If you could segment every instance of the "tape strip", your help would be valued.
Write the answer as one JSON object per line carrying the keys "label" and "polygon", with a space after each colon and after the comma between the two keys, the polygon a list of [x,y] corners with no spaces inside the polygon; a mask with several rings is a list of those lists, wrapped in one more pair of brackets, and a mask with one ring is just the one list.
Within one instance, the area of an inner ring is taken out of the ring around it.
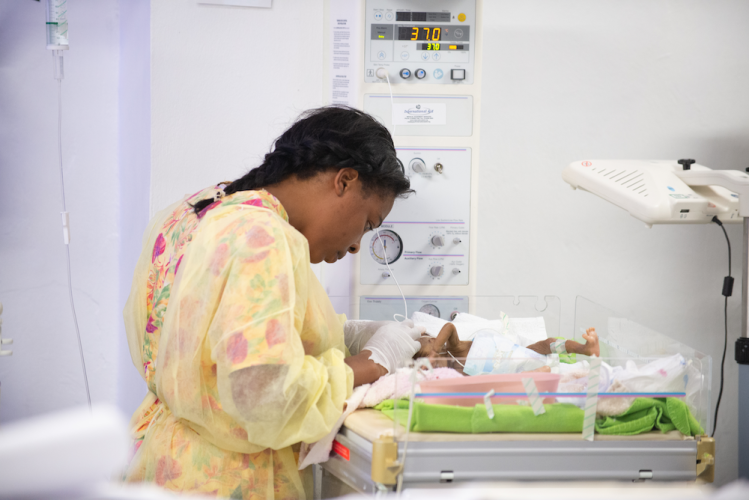
{"label": "tape strip", "polygon": [[537,416],[545,413],[545,409],[537,388],[533,379],[531,378],[523,378],[522,382],[534,413]]}
{"label": "tape strip", "polygon": [[562,339],[560,339],[553,342],[552,341],[551,348],[552,352],[556,352],[558,354],[565,354],[567,353],[566,348],[566,340]]}
{"label": "tape strip", "polygon": [[496,393],[493,389],[484,395],[484,401],[489,419],[493,419],[495,415],[493,410],[493,406],[491,402],[491,397]]}
{"label": "tape strip", "polygon": [[589,362],[590,366],[590,370],[588,376],[587,393],[585,403],[584,416],[582,434],[584,439],[590,441],[594,441],[596,412],[598,399],[601,359],[595,356],[590,358]]}

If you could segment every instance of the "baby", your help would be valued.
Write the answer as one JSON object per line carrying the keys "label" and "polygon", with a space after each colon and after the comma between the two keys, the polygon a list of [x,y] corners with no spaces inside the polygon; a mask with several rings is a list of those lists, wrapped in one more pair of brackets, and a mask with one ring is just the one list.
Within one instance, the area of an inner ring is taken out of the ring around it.
{"label": "baby", "polygon": [[[451,323],[447,323],[440,331],[437,337],[424,336],[419,339],[421,348],[413,358],[432,358],[443,357],[451,355],[456,358],[467,358],[473,341],[460,341],[456,327]],[[585,345],[569,339],[565,341],[565,352],[591,356],[600,356],[600,350],[598,336],[594,328],[588,328],[582,336],[586,341]],[[558,340],[555,338],[549,338],[527,346],[526,348],[539,354],[544,355],[552,354],[552,343]]]}

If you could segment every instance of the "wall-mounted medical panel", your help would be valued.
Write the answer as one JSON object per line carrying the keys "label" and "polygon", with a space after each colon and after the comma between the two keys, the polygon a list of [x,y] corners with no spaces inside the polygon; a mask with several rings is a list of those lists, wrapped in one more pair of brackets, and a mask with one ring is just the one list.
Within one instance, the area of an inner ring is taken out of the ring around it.
{"label": "wall-mounted medical panel", "polygon": [[[416,311],[449,321],[453,319],[457,313],[469,313],[469,298],[464,296],[424,297],[416,297],[406,296],[409,317]],[[404,304],[402,296],[360,296],[359,319],[364,319],[378,321],[392,320],[395,314],[404,315]]]}
{"label": "wall-mounted medical panel", "polygon": [[386,82],[384,78],[378,78],[377,69],[386,68],[391,83],[399,85],[439,84],[456,85],[472,84],[474,80],[474,66],[476,26],[476,9],[475,0],[434,0],[417,2],[405,0],[367,0],[365,17],[366,21],[364,79],[368,83]]}
{"label": "wall-mounted medical panel", "polygon": [[437,136],[470,137],[473,132],[473,97],[466,95],[459,96],[437,95],[395,95],[391,98],[390,94],[364,94],[364,110],[377,118],[389,128],[397,136]]}
{"label": "wall-mounted medical panel", "polygon": [[404,199],[396,200],[394,207],[380,228],[379,233],[371,232],[363,237],[360,264],[360,282],[364,285],[395,285],[388,264],[401,285],[467,285],[469,281],[470,201],[471,171],[471,148],[397,148],[398,157],[403,163],[415,193]]}

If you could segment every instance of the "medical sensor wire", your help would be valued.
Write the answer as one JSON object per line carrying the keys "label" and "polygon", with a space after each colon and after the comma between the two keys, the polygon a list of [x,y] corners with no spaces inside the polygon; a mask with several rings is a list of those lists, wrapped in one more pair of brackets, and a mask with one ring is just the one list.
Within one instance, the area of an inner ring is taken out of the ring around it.
{"label": "medical sensor wire", "polygon": [[727,347],[728,327],[727,311],[728,299],[731,295],[734,280],[731,276],[731,244],[725,228],[720,220],[715,215],[711,221],[715,223],[722,229],[725,236],[728,248],[728,276],[724,278],[723,294],[724,296],[724,347],[722,356],[720,378],[720,387],[715,410],[712,437],[714,437],[717,429],[718,414],[723,392],[724,382],[724,370]]}
{"label": "medical sensor wire", "polygon": [[404,305],[405,319],[408,319],[408,315],[407,302],[405,298],[404,294],[391,268],[390,268],[385,246],[383,241],[380,236],[378,228],[375,228],[376,234],[381,246],[382,246],[384,259],[390,275],[394,280],[402,297]]}

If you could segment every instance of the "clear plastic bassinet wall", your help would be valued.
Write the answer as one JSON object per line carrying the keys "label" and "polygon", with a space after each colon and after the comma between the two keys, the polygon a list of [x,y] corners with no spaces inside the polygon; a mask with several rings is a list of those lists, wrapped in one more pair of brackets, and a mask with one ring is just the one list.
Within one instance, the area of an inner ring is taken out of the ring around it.
{"label": "clear plastic bassinet wall", "polygon": [[[346,314],[349,319],[392,320],[395,314],[400,320],[405,313],[417,323],[425,326],[429,335],[436,336],[446,322],[453,322],[459,329],[461,340],[473,340],[477,348],[482,336],[486,341],[487,332],[479,336],[483,329],[502,331],[505,336],[523,348],[548,337],[559,337],[585,344],[582,334],[589,328],[595,328],[599,338],[600,358],[611,369],[602,373],[613,374],[607,390],[624,391],[634,394],[649,394],[653,397],[663,394],[678,394],[707,434],[711,433],[713,424],[710,413],[711,357],[580,296],[576,299],[573,331],[562,331],[560,298],[553,296],[490,296],[434,297],[420,296],[406,297],[407,312],[401,296],[340,296],[331,298],[337,312]],[[522,348],[509,356],[504,348],[497,347],[498,353],[489,355],[487,350],[474,353],[474,364],[478,356],[482,359],[486,358],[486,365],[523,367],[523,353]],[[586,361],[589,357],[579,354],[565,361]],[[508,364],[506,360],[515,356],[516,361]],[[563,373],[569,365],[561,367]]]}
{"label": "clear plastic bassinet wall", "polygon": [[[669,337],[646,327],[624,316],[582,297],[576,297],[574,339],[579,340],[583,331],[590,326],[595,327],[600,339],[601,358],[608,361],[611,366],[618,366],[624,369],[641,367],[656,359],[662,361],[662,365],[651,373],[641,375],[640,379],[632,379],[629,385],[646,389],[656,384],[686,393],[685,400],[692,413],[709,436],[712,432],[711,386],[712,361],[711,357]],[[673,372],[679,374],[679,380],[670,380],[670,366],[683,367]]]}

